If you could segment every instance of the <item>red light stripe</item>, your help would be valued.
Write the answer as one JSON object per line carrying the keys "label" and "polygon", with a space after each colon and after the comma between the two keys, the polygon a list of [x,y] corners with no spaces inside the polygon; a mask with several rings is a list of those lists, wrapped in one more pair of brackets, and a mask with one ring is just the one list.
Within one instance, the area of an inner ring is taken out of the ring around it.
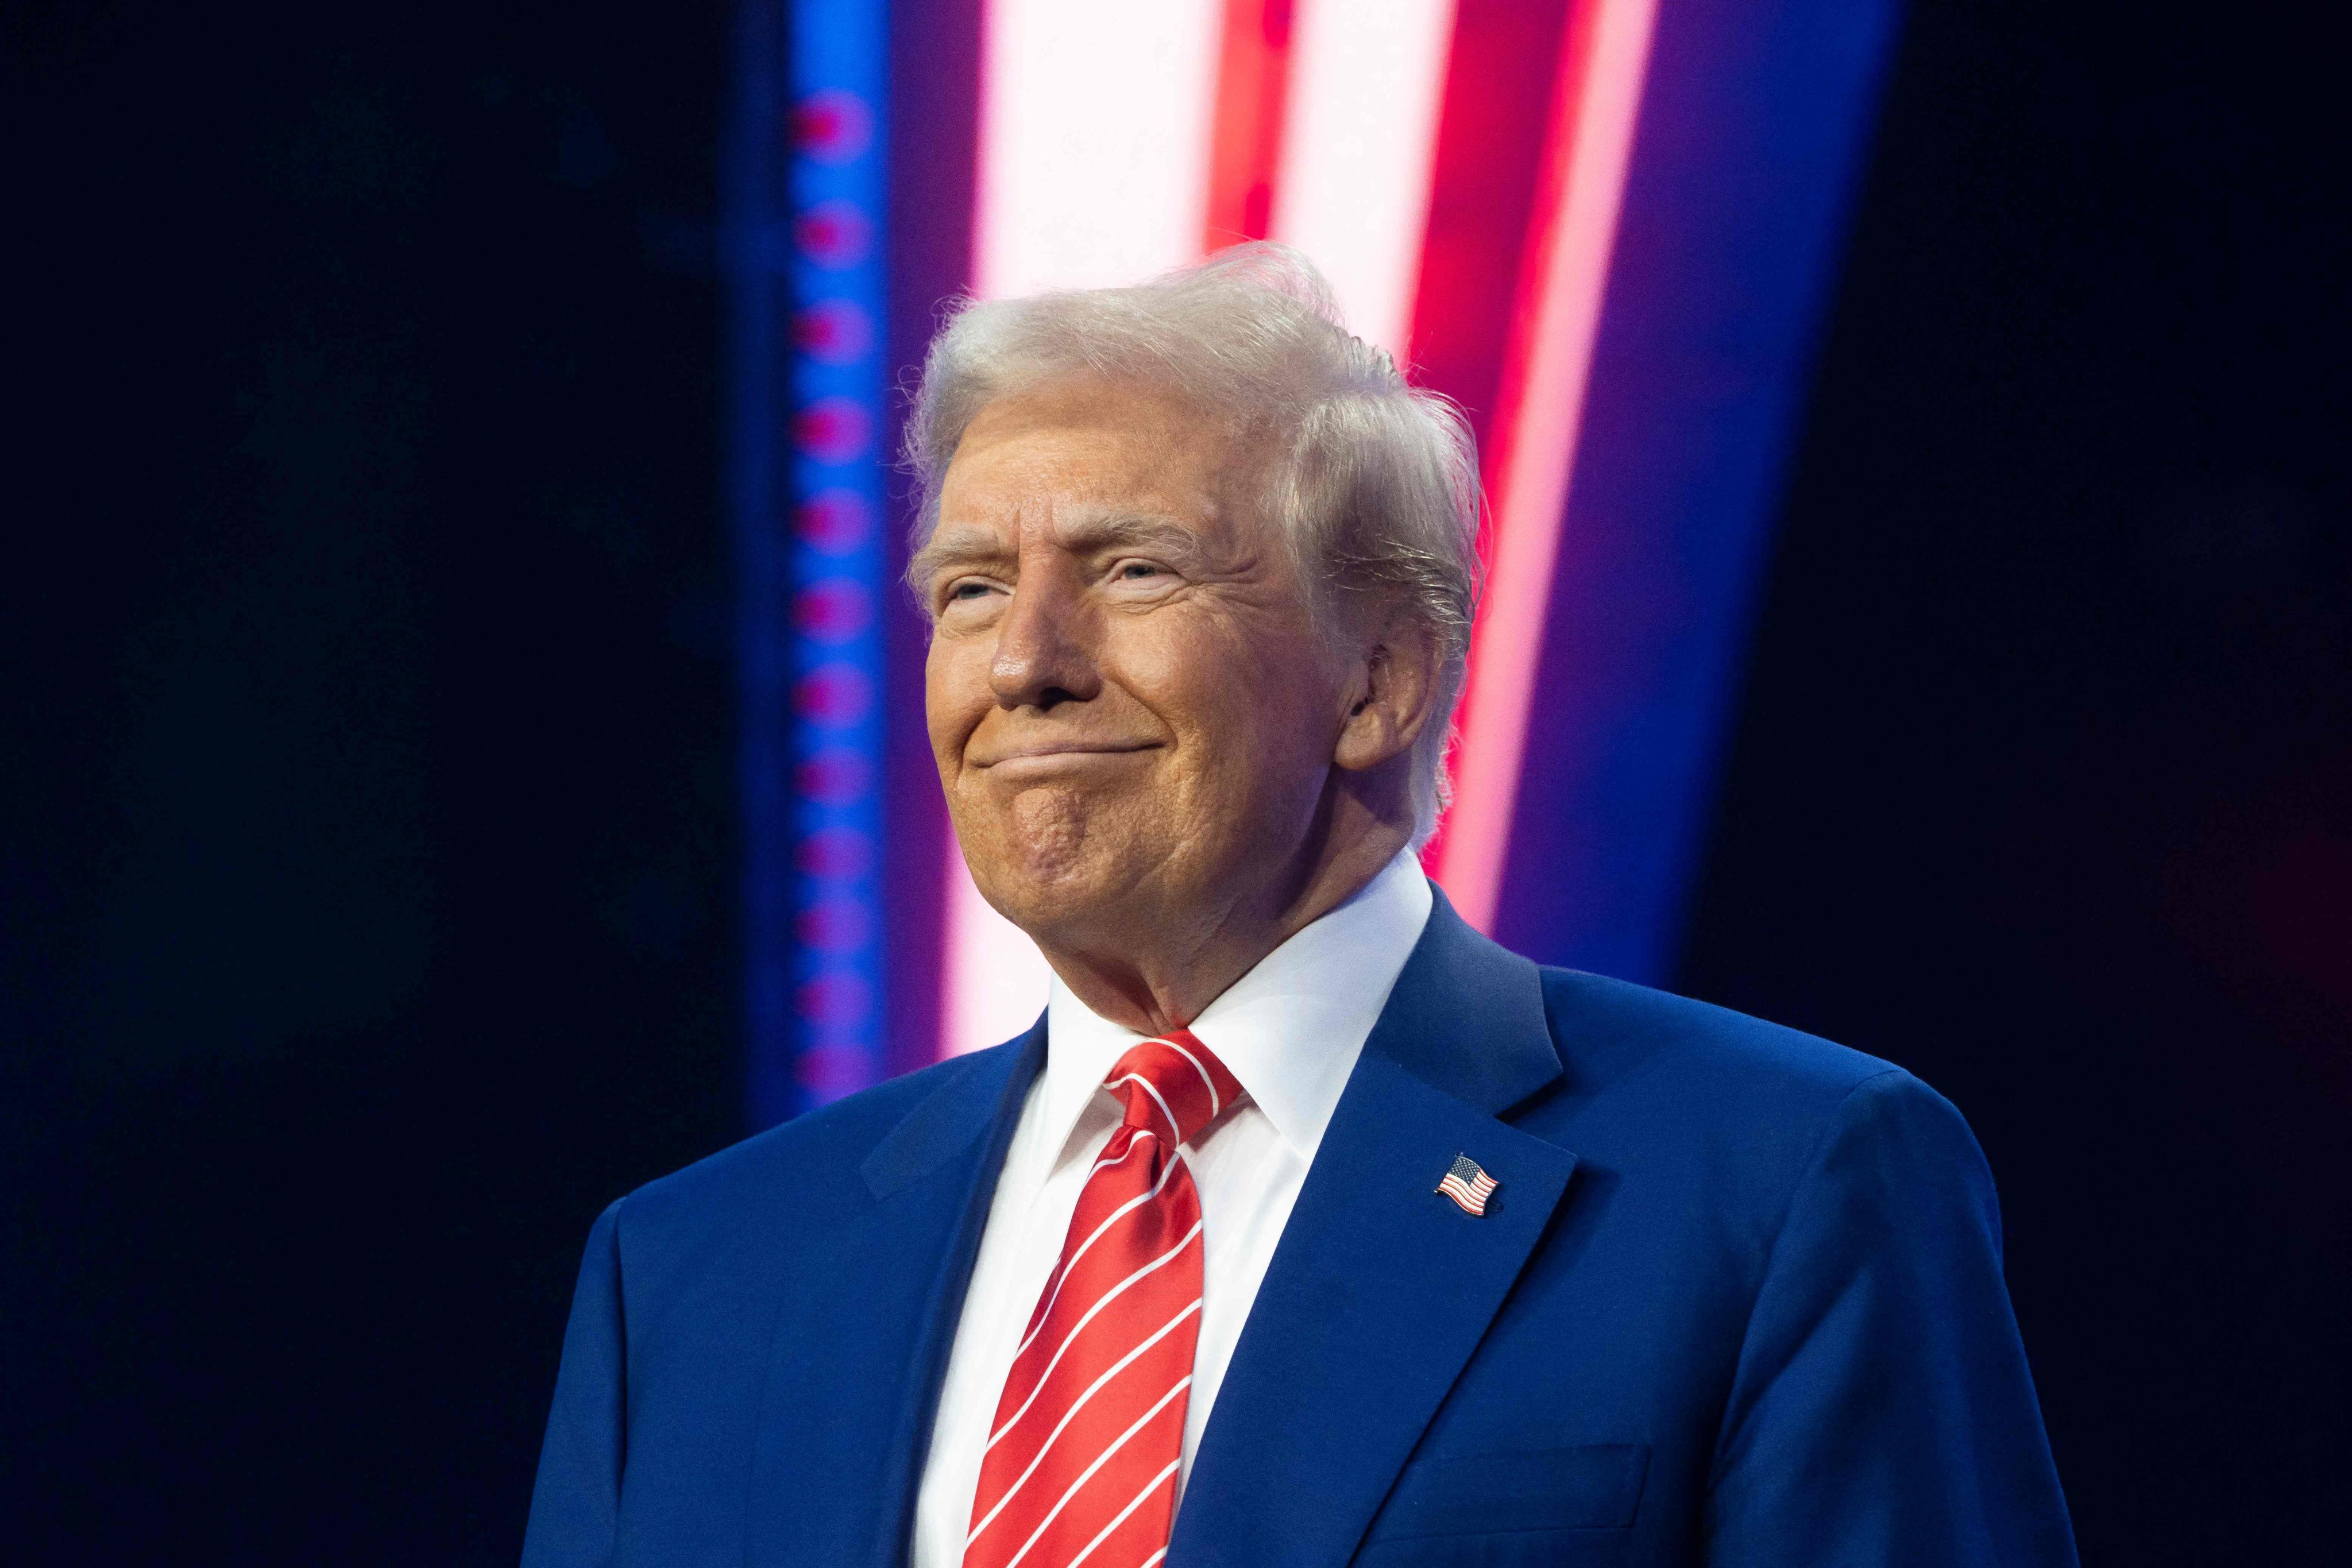
{"label": "red light stripe", "polygon": [[1570,6],[1567,0],[1531,6],[1523,0],[1462,0],[1456,11],[1433,167],[1432,190],[1412,312],[1410,361],[1416,383],[1453,399],[1467,416],[1491,474],[1496,400],[1512,337],[1518,284],[1552,114],[1552,97]]}
{"label": "red light stripe", "polygon": [[1279,163],[1289,76],[1292,0],[1224,0],[1202,250],[1212,252],[1243,240],[1265,238],[1269,235],[1274,188]]}
{"label": "red light stripe", "polygon": [[1538,663],[1572,472],[1585,393],[1654,26],[1656,0],[1580,0],[1564,37],[1545,159],[1496,416],[1488,470],[1492,523],[1487,538],[1488,593],[1475,633],[1454,761],[1454,805],[1428,860],[1457,908],[1475,927],[1491,930],[1498,903]]}

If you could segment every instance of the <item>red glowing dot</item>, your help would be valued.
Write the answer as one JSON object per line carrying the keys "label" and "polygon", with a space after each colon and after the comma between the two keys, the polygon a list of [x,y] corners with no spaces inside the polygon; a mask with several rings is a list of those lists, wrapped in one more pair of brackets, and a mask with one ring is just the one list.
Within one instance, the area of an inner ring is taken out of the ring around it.
{"label": "red glowing dot", "polygon": [[846,972],[819,975],[800,986],[795,994],[795,1008],[805,1020],[821,1026],[845,1027],[863,1021],[870,1012],[872,1002],[871,987],[859,976]]}
{"label": "red glowing dot", "polygon": [[819,901],[802,911],[796,923],[799,939],[805,947],[829,953],[848,953],[864,946],[870,938],[872,921],[864,902],[847,898],[834,898]]}
{"label": "red glowing dot", "polygon": [[794,318],[795,346],[821,363],[836,365],[850,364],[864,356],[872,345],[874,336],[867,313],[850,300],[828,300],[814,303]]}
{"label": "red glowing dot", "polygon": [[871,770],[865,758],[854,752],[833,748],[805,761],[796,771],[795,781],[799,795],[824,805],[847,805],[860,799],[870,786]]}
{"label": "red glowing dot", "polygon": [[813,548],[830,555],[847,552],[865,542],[871,523],[870,510],[863,498],[854,491],[834,489],[808,498],[797,509],[795,519],[799,538]]}
{"label": "red glowing dot", "polygon": [[863,455],[868,447],[872,426],[865,408],[851,399],[836,397],[820,400],[801,410],[794,418],[793,436],[796,446],[806,455],[823,463],[845,463]]}
{"label": "red glowing dot", "polygon": [[821,643],[836,644],[849,640],[866,628],[870,616],[870,599],[863,584],[848,578],[827,578],[807,585],[796,597],[793,608],[795,625],[803,634]]}
{"label": "red glowing dot", "polygon": [[873,128],[873,111],[862,98],[842,89],[827,89],[812,94],[795,106],[793,116],[793,139],[798,151],[821,163],[842,165],[856,159],[870,146]]}
{"label": "red glowing dot", "polygon": [[866,258],[871,241],[872,224],[863,209],[848,201],[831,201],[815,205],[800,215],[793,225],[794,240],[803,257],[817,267],[836,269],[854,266]]}
{"label": "red glowing dot", "polygon": [[866,716],[871,706],[874,687],[866,673],[854,666],[835,662],[812,670],[794,686],[794,707],[803,716],[817,723],[837,726],[854,724]]}

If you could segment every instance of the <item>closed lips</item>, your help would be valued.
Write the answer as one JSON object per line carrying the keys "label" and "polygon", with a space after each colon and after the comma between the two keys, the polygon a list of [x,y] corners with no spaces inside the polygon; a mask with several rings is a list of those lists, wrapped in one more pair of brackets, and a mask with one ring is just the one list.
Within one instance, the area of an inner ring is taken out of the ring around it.
{"label": "closed lips", "polygon": [[984,768],[1008,762],[1046,758],[1128,753],[1151,748],[1156,743],[1142,742],[1039,742],[994,749],[971,759],[972,766]]}

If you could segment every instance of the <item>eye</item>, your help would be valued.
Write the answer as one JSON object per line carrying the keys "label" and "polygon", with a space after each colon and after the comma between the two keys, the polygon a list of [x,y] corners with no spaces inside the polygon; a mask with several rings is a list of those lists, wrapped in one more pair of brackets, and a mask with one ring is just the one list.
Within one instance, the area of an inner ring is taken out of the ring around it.
{"label": "eye", "polygon": [[982,601],[997,597],[1003,592],[1002,585],[984,577],[966,576],[955,580],[941,590],[934,613],[943,615],[961,606],[978,606]]}
{"label": "eye", "polygon": [[1115,574],[1118,579],[1123,581],[1147,581],[1165,574],[1164,569],[1155,563],[1142,561],[1130,561],[1120,563]]}

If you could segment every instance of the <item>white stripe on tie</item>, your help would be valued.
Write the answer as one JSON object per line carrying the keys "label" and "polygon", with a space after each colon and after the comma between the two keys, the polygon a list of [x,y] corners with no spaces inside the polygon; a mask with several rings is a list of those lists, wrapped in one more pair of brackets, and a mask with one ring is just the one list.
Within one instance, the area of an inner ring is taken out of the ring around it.
{"label": "white stripe on tie", "polygon": [[1078,1412],[1104,1385],[1202,1307],[1197,1300],[1189,1305],[1097,1378],[1077,1399],[1046,1438],[1028,1466],[985,1518],[971,1529],[965,1544],[969,1547],[1019,1491],[1044,1459],[1050,1449]]}
{"label": "white stripe on tie", "polygon": [[[1108,1216],[1066,1261],[1057,1266],[1045,1306],[1038,1313],[1036,1326],[1023,1341],[1014,1352],[1014,1363],[1028,1349],[1049,1319],[1052,1308],[1077,1261],[1110,1227],[1117,1220],[1141,1205],[1157,1197],[1173,1173],[1174,1165],[1171,1162],[1150,1191],[1120,1206]],[[1145,1132],[1139,1136],[1151,1136],[1157,1143],[1156,1135]]]}
{"label": "white stripe on tie", "polygon": [[[1181,1461],[1172,1461],[1124,1508],[1084,1550],[1071,1559],[1066,1568],[1076,1568],[1107,1539],[1178,1469]],[[1164,1546],[1155,1557],[1165,1555]]]}
{"label": "white stripe on tie", "polygon": [[1193,1067],[1209,1090],[1212,1100],[1212,1120],[1222,1110],[1221,1099],[1213,1080],[1203,1065],[1179,1043],[1171,1038],[1160,1041],[1184,1057]]}
{"label": "white stripe on tie", "polygon": [[[1073,1482],[1025,1543],[1006,1564],[1006,1568],[1015,1568],[1085,1484],[1166,1405],[1189,1386],[1192,1380],[1189,1373],[1164,1394],[1148,1412],[1101,1453]],[[1123,1510],[1112,1527],[1125,1520],[1179,1465],[1172,1461],[1157,1479]],[[1104,1538],[1100,1536],[1086,1549],[1090,1552]],[[1068,1568],[1075,1568],[1076,1558]]]}
{"label": "white stripe on tie", "polygon": [[1198,1221],[1175,1247],[1114,1286],[1074,1324],[1037,1379],[1027,1399],[991,1438],[983,1452],[992,1449],[1018,1422],[1046,1386],[1052,1372],[1087,1323],[1130,1287],[1181,1255],[1202,1232],[1202,1224]]}
{"label": "white stripe on tie", "polygon": [[1157,1105],[1165,1118],[1171,1135],[1171,1144],[1181,1144],[1183,1141],[1183,1130],[1157,1089],[1149,1080],[1139,1074],[1131,1073],[1105,1086],[1115,1090],[1119,1084],[1133,1082],[1140,1084]]}

